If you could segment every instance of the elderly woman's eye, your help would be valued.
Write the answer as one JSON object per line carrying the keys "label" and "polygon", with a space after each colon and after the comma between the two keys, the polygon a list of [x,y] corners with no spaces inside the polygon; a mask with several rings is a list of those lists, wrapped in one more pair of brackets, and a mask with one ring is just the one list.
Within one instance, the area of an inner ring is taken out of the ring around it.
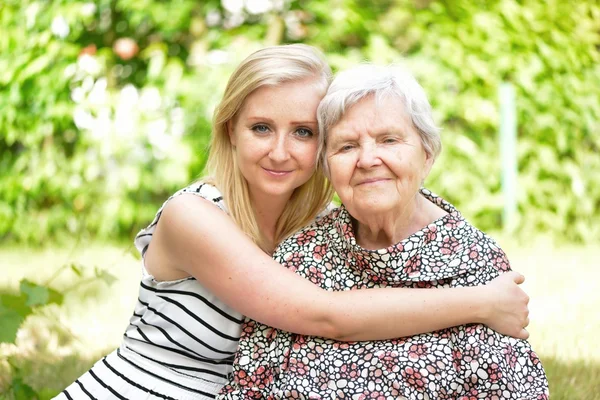
{"label": "elderly woman's eye", "polygon": [[388,137],[390,138],[385,138],[383,141],[383,142],[388,144],[391,143],[395,143],[397,142],[396,138]]}
{"label": "elderly woman's eye", "polygon": [[267,133],[269,130],[268,126],[263,124],[259,124],[252,126],[251,130],[258,133]]}
{"label": "elderly woman's eye", "polygon": [[351,144],[346,144],[341,146],[340,147],[340,151],[344,152],[352,150],[355,147]]}
{"label": "elderly woman's eye", "polygon": [[306,138],[314,136],[313,132],[309,129],[305,128],[300,128],[296,130],[296,135],[300,137]]}

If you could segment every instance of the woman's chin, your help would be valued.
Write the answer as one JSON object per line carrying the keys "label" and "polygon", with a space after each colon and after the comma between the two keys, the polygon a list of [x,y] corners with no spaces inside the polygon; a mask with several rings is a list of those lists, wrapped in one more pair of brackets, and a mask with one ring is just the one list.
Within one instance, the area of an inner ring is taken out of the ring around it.
{"label": "woman's chin", "polygon": [[397,209],[397,204],[391,202],[387,199],[379,199],[375,198],[364,201],[356,202],[351,206],[346,205],[346,207],[352,216],[356,218],[360,221],[362,219],[358,216],[370,216],[368,217],[390,214],[390,217],[393,213],[393,210]]}

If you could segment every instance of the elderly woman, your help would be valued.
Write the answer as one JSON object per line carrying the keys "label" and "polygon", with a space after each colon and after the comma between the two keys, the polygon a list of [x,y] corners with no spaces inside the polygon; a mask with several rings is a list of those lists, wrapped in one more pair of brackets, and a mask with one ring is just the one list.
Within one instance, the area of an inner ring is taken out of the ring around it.
{"label": "elderly woman", "polygon": [[[506,255],[492,239],[468,223],[450,203],[421,187],[441,149],[440,138],[424,91],[411,75],[395,67],[360,66],[338,75],[319,106],[318,115],[324,143],[324,162],[331,181],[343,204],[340,208],[284,241],[274,255],[276,260],[312,282],[328,290],[345,290],[384,286],[421,288],[483,285],[510,268]],[[244,325],[232,381],[222,392],[222,397],[235,398],[470,399],[548,399],[548,383],[540,360],[526,341],[502,335],[482,325],[472,324],[394,340],[349,343],[287,333],[248,320]]]}

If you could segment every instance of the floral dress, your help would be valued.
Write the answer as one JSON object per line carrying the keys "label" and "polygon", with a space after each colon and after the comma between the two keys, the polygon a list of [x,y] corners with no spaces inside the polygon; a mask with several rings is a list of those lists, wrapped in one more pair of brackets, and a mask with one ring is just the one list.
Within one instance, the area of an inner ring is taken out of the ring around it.
{"label": "floral dress", "polygon": [[[462,399],[548,399],[548,383],[540,360],[527,341],[504,336],[483,325],[471,324],[408,337],[382,341],[342,342],[280,331],[248,319],[244,324],[232,380],[223,389],[219,398],[238,399]],[[425,189],[421,189],[422,195],[449,213],[398,243],[381,250],[365,250],[356,243],[351,216],[343,206],[283,242],[274,255],[276,260],[305,278],[327,290],[344,290],[378,287],[432,288],[483,285],[511,268],[504,253],[492,239],[468,223],[452,205]]]}

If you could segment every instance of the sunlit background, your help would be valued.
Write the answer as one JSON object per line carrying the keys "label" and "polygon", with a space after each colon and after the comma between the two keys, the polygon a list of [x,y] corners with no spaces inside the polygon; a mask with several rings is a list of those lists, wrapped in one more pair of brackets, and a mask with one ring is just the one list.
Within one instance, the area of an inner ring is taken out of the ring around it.
{"label": "sunlit background", "polygon": [[159,206],[171,193],[200,177],[205,162],[212,112],[234,67],[251,52],[266,45],[301,42],[321,48],[336,71],[366,60],[377,63],[401,63],[410,68],[427,91],[438,123],[442,126],[443,151],[425,185],[454,203],[472,223],[495,237],[506,250],[515,268],[527,276],[525,288],[531,296],[531,343],[541,356],[550,380],[552,399],[600,399],[599,293],[600,260],[600,4],[593,0],[570,1],[552,0],[447,1],[411,0],[306,0],[95,0],[0,0],[0,399],[49,399],[118,344],[137,297],[140,264],[131,244],[134,233],[150,222]]}

